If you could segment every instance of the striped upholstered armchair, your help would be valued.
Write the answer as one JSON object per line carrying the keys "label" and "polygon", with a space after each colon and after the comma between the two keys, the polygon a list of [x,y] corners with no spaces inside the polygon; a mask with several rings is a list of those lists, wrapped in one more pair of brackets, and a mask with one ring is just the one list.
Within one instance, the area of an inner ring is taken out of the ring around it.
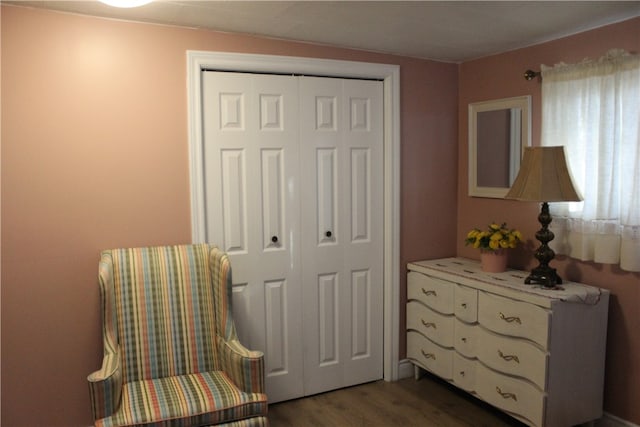
{"label": "striped upholstered armchair", "polygon": [[231,272],[227,256],[215,247],[201,244],[180,246],[109,250],[103,252],[98,266],[102,305],[104,357],[102,368],[88,376],[95,426],[207,426],[215,424],[234,426],[267,426],[267,398],[264,392],[264,365],[262,353],[247,350],[238,341],[230,310]]}

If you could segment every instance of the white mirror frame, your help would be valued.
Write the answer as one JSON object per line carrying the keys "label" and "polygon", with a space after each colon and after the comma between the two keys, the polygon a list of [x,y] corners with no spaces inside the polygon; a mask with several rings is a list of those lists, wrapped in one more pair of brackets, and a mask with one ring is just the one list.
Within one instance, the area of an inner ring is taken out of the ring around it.
{"label": "white mirror frame", "polygon": [[510,149],[510,162],[509,167],[511,183],[516,177],[519,167],[521,158],[525,147],[530,145],[531,135],[530,125],[531,121],[531,95],[478,102],[469,104],[468,113],[469,130],[468,185],[468,195],[473,197],[504,198],[510,187],[482,187],[478,185],[478,171],[477,162],[478,156],[477,125],[478,113],[490,111],[509,109],[521,109],[522,113],[520,122],[518,127],[517,119],[511,123],[512,142],[519,136],[520,143]]}

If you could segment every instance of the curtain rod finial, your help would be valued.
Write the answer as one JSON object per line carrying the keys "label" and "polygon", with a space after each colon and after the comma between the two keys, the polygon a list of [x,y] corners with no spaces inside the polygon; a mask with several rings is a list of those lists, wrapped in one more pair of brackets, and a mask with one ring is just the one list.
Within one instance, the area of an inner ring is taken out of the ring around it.
{"label": "curtain rod finial", "polygon": [[535,78],[536,77],[541,75],[541,73],[529,69],[524,72],[524,78],[529,81]]}

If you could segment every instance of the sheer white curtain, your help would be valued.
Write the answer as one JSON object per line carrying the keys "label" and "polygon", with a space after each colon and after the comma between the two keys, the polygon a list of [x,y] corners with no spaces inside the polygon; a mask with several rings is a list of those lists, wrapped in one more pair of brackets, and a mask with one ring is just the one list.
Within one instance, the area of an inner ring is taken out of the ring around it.
{"label": "sheer white curtain", "polygon": [[630,55],[620,50],[613,50],[601,59],[573,64],[558,64],[552,67],[542,66],[542,145],[564,145],[567,159],[576,185],[584,197],[584,202],[551,203],[550,208],[553,218],[551,228],[557,237],[551,245],[556,252],[579,259],[611,264],[620,264],[621,269],[640,272],[640,55]]}

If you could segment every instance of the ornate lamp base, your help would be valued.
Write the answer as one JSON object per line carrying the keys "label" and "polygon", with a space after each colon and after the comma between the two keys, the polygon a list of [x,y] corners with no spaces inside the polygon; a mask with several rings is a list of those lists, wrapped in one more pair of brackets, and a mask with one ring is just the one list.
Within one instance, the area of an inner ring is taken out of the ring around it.
{"label": "ornate lamp base", "polygon": [[529,276],[525,280],[525,284],[542,284],[545,288],[552,289],[563,282],[556,272],[556,269],[549,267],[549,263],[555,256],[554,251],[548,246],[548,242],[552,241],[555,237],[548,227],[552,220],[549,210],[548,202],[543,202],[541,210],[538,219],[542,227],[534,236],[542,243],[533,256],[539,261],[538,267],[534,268]]}
{"label": "ornate lamp base", "polygon": [[540,284],[547,288],[552,289],[556,287],[556,285],[562,284],[562,278],[557,274],[556,269],[541,265],[533,269],[530,274],[525,280],[525,284]]}

